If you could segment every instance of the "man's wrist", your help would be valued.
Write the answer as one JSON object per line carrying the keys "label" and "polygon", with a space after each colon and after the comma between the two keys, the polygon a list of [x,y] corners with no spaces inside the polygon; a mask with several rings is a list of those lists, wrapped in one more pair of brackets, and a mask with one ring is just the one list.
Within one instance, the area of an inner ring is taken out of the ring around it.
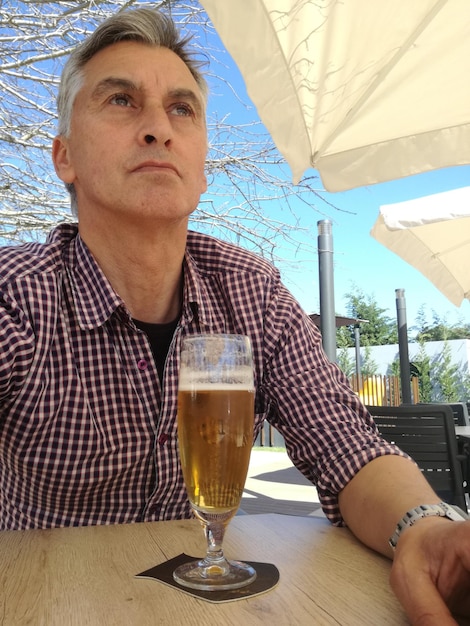
{"label": "man's wrist", "polygon": [[440,517],[455,521],[463,521],[470,518],[466,513],[456,506],[442,502],[437,504],[427,504],[416,507],[407,511],[403,518],[398,523],[394,533],[389,540],[389,544],[394,551],[399,539],[403,531],[412,526],[421,519],[428,517]]}

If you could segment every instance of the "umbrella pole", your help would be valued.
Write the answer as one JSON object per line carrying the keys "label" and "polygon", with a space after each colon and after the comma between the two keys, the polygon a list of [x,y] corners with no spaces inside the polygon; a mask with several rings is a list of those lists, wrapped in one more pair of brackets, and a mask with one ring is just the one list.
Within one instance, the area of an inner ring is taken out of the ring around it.
{"label": "umbrella pole", "polygon": [[332,362],[336,362],[336,323],[334,299],[333,254],[332,224],[330,220],[322,220],[317,222],[318,230],[319,279],[320,289],[320,324],[323,348],[327,356]]}
{"label": "umbrella pole", "polygon": [[396,300],[398,331],[399,350],[401,383],[402,399],[402,403],[412,403],[411,391],[410,370],[408,344],[406,310],[406,303],[404,293],[404,289],[395,289]]}

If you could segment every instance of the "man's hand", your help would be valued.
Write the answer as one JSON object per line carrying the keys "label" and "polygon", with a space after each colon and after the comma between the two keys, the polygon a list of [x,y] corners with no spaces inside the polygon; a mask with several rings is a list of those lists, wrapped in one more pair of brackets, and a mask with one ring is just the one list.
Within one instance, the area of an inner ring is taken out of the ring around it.
{"label": "man's hand", "polygon": [[470,521],[456,522],[434,517],[424,518],[403,533],[399,539],[391,572],[390,582],[394,591],[414,626],[445,626],[470,624]]}

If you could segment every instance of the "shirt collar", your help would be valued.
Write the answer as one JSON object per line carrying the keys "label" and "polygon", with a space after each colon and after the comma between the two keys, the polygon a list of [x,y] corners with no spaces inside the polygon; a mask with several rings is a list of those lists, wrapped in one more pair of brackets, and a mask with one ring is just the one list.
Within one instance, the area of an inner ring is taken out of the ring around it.
{"label": "shirt collar", "polygon": [[[64,262],[71,286],[78,323],[82,329],[89,330],[103,325],[117,309],[121,309],[125,316],[130,320],[130,315],[121,299],[114,290],[78,232],[78,227],[73,224],[73,232],[68,245],[64,246]],[[70,229],[70,225],[66,226]]]}
{"label": "shirt collar", "polygon": [[209,296],[201,272],[187,247],[184,260],[184,284],[183,307],[183,322],[189,322],[193,319],[195,319],[200,332],[208,331],[211,327],[211,309]]}
{"label": "shirt collar", "polygon": [[[64,262],[71,286],[78,323],[82,329],[89,330],[101,326],[117,311],[121,312],[127,320],[131,322],[131,316],[122,300],[114,290],[83,240],[80,238],[77,224],[64,224],[55,229],[54,238],[61,238],[64,244]],[[184,269],[183,322],[191,322],[194,318],[201,332],[210,330],[212,322],[210,299],[201,272],[187,247],[183,265]]]}

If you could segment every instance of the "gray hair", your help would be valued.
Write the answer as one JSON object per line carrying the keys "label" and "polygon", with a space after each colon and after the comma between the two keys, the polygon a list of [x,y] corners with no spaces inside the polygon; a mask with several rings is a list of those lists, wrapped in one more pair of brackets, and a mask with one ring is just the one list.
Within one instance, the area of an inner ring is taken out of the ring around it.
{"label": "gray hair", "polygon": [[[110,17],[102,23],[98,27],[87,39],[76,47],[69,57],[64,67],[61,78],[57,100],[58,118],[58,133],[67,137],[70,133],[72,110],[75,99],[83,84],[84,77],[83,68],[92,57],[105,48],[121,41],[135,41],[150,45],[165,47],[175,53],[185,63],[199,87],[205,104],[207,100],[208,90],[207,83],[199,68],[205,63],[194,58],[194,54],[188,47],[192,36],[181,37],[172,19],[168,16],[156,10],[142,8],[118,13]],[[75,190],[73,184],[65,184],[71,196],[72,210],[76,215],[77,203]]]}

